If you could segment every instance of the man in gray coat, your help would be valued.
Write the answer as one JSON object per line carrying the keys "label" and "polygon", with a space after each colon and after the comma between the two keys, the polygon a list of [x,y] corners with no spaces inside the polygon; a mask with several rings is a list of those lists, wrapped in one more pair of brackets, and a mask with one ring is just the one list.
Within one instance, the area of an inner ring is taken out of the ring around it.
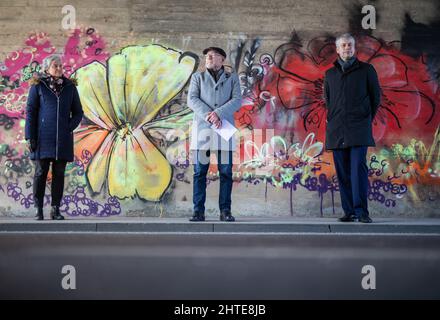
{"label": "man in gray coat", "polygon": [[234,125],[234,114],[241,106],[241,95],[239,79],[237,74],[225,70],[223,64],[226,58],[225,50],[215,47],[209,47],[204,50],[206,71],[194,73],[191,78],[187,102],[189,107],[194,111],[193,124],[191,136],[191,149],[193,153],[194,168],[193,187],[193,216],[189,221],[205,221],[206,177],[209,168],[211,151],[217,155],[218,169],[220,173],[220,193],[219,198],[220,220],[229,222],[236,221],[231,212],[232,172],[232,158],[235,147],[235,141],[233,137],[227,141],[212,128],[221,128],[228,123]]}

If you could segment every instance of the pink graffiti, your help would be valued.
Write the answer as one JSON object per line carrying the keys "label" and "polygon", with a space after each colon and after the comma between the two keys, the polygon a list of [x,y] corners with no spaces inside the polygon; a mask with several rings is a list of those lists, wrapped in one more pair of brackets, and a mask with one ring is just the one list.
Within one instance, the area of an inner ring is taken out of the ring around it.
{"label": "pink graffiti", "polygon": [[43,32],[31,34],[25,41],[25,46],[21,49],[7,55],[6,59],[0,63],[0,113],[12,117],[24,118],[27,96],[29,85],[28,81],[33,74],[40,71],[40,66],[45,58],[54,53],[59,53],[62,57],[66,76],[70,76],[75,70],[93,61],[98,61],[103,62],[109,57],[109,53],[105,51],[106,43],[96,31],[92,28],[79,28],[72,31],[68,37],[64,48],[58,49],[52,45],[49,36]]}

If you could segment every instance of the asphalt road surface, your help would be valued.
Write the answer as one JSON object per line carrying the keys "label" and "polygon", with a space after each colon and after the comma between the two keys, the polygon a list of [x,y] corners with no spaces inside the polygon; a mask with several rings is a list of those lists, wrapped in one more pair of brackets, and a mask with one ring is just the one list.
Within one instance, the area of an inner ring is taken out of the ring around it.
{"label": "asphalt road surface", "polygon": [[440,235],[330,234],[219,234],[184,233],[180,234],[109,233],[0,233],[0,299],[221,299],[258,299],[440,299]]}

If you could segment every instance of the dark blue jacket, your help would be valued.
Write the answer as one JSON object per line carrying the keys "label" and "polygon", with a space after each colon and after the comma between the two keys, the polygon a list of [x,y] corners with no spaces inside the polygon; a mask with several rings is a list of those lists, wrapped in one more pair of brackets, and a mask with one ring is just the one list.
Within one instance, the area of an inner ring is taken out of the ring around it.
{"label": "dark blue jacket", "polygon": [[372,131],[372,122],[379,108],[381,97],[381,90],[376,71],[372,65],[356,59],[352,65],[344,72],[339,63],[335,60],[334,67],[326,71],[324,88],[327,111],[326,142],[326,149],[328,150],[344,148],[356,146],[375,146]]}
{"label": "dark blue jacket", "polygon": [[26,112],[25,139],[35,140],[37,143],[36,150],[29,155],[32,160],[46,159],[52,158],[58,160],[73,161],[73,131],[80,123],[82,119],[83,113],[81,102],[74,82],[70,79],[64,78],[64,82],[59,97],[49,88],[45,81],[37,79],[31,87],[28,96]]}

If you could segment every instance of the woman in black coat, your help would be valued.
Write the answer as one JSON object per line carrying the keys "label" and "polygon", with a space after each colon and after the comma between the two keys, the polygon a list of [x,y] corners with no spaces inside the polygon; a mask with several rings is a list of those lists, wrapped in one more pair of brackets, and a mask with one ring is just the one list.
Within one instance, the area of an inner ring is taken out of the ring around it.
{"label": "woman in black coat", "polygon": [[37,209],[36,220],[43,220],[43,210],[44,196],[47,176],[50,165],[52,164],[51,207],[52,205],[51,218],[55,220],[64,220],[59,210],[64,188],[64,175],[66,163],[73,161],[73,131],[80,123],[83,115],[83,111],[75,82],[63,76],[63,69],[60,55],[53,55],[43,60],[43,73],[32,80],[28,97],[26,113],[25,138],[27,140],[30,151],[30,157],[35,163],[35,173],[33,183],[33,192],[35,205]]}

